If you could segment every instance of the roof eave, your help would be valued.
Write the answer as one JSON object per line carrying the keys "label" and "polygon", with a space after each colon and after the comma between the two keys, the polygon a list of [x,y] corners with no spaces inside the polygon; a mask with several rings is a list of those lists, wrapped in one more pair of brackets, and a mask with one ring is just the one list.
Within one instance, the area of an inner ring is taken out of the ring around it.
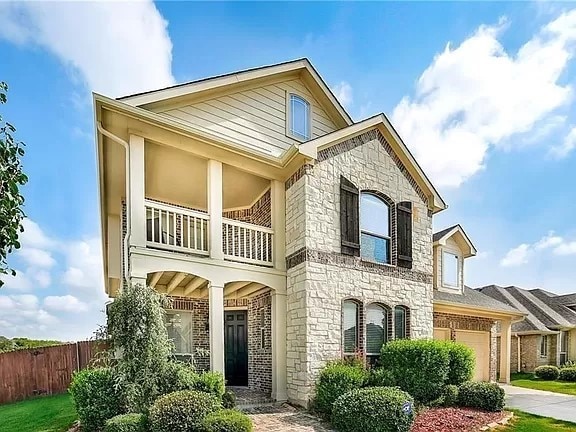
{"label": "roof eave", "polygon": [[[527,315],[519,311],[515,311],[503,310],[495,308],[488,308],[476,305],[468,305],[460,303],[447,301],[443,300],[433,300],[433,305],[444,306],[457,309],[461,309],[473,316],[476,315],[490,315],[495,317],[506,318],[511,318],[513,322],[520,321]],[[479,311],[482,314],[478,314]]]}

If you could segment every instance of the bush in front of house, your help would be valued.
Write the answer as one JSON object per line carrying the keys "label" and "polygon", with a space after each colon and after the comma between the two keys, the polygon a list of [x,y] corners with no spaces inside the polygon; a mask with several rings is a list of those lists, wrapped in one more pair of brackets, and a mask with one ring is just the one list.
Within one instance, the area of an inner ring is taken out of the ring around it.
{"label": "bush in front of house", "polygon": [[560,366],[560,369],[567,368],[569,368],[576,367],[576,361],[572,360],[567,360],[565,363]]}
{"label": "bush in front of house", "polygon": [[249,417],[245,414],[239,411],[230,409],[225,409],[209,414],[204,421],[205,432],[252,432],[252,423]]}
{"label": "bush in front of house", "polygon": [[332,412],[332,406],[338,397],[351,390],[362,387],[367,377],[367,372],[362,366],[345,364],[342,362],[330,362],[320,371],[316,385],[316,392],[314,400],[314,408],[319,412],[329,416]]}
{"label": "bush in front of house", "polygon": [[365,388],[352,390],[339,397],[334,404],[331,417],[333,426],[340,432],[355,432],[359,431],[374,432],[409,432],[415,416],[413,405],[413,398],[407,393],[397,388],[389,387],[369,387]]}
{"label": "bush in front of house", "polygon": [[161,395],[184,390],[194,390],[200,375],[197,373],[192,365],[178,361],[169,361],[159,373],[158,391]]}
{"label": "bush in front of house", "polygon": [[446,385],[442,391],[441,402],[442,406],[447,407],[453,407],[458,405],[459,395],[459,390],[458,386],[449,384],[450,385]]}
{"label": "bush in front of house", "polygon": [[535,368],[534,373],[535,377],[544,380],[554,380],[558,379],[560,371],[557,366],[549,365],[543,365]]}
{"label": "bush in front of house", "polygon": [[403,390],[412,395],[417,402],[427,404],[439,398],[448,377],[450,361],[450,352],[445,342],[436,340],[410,340],[404,339],[391,341],[382,347],[381,356],[381,364],[386,365],[386,369],[389,370],[394,383]]}
{"label": "bush in front of house", "polygon": [[381,367],[377,367],[369,370],[365,384],[365,386],[370,387],[391,387],[396,386],[392,375],[390,371],[385,368]]}
{"label": "bush in front of house", "polygon": [[129,413],[131,414],[124,414],[118,415],[107,420],[104,428],[104,432],[147,432],[147,420],[144,414]]}
{"label": "bush in front of house", "polygon": [[179,391],[165,395],[159,397],[150,408],[149,417],[149,427],[151,432],[181,432],[202,431],[204,421],[206,416],[221,409],[221,403],[214,395],[204,392],[192,390],[190,391]]}
{"label": "bush in front of house", "polygon": [[225,392],[225,380],[223,374],[219,372],[208,371],[200,374],[195,384],[194,385],[194,389],[200,391],[212,394],[213,395],[220,400],[221,400]]}
{"label": "bush in front of house", "polygon": [[564,368],[560,369],[558,379],[561,381],[572,382],[576,382],[576,367],[566,367],[568,368]]}
{"label": "bush in front of house", "polygon": [[225,409],[231,409],[235,407],[236,405],[236,395],[232,391],[227,389],[224,393],[222,397],[222,404]]}
{"label": "bush in front of house", "polygon": [[447,341],[445,343],[448,349],[450,359],[447,379],[446,384],[457,386],[472,379],[475,366],[475,353],[471,348],[463,344],[455,342]]}
{"label": "bush in front of house", "polygon": [[70,386],[69,391],[74,401],[74,404],[84,432],[100,431],[103,428],[107,420],[123,412],[123,406],[121,400],[121,393],[116,389],[115,382],[115,377],[111,369],[107,368],[96,368],[92,369],[85,369],[75,373]]}
{"label": "bush in front of house", "polygon": [[476,408],[491,412],[501,411],[504,407],[505,392],[498,384],[485,382],[467,382],[458,387],[458,405],[465,407]]}

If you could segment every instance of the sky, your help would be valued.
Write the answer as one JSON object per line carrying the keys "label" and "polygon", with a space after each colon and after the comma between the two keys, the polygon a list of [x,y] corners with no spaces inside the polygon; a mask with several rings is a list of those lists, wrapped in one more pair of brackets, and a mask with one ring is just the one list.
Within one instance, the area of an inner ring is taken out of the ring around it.
{"label": "sky", "polygon": [[386,113],[450,207],[433,218],[435,231],[460,222],[474,243],[479,255],[466,261],[466,284],[475,287],[493,283],[528,288],[540,287],[558,293],[576,292],[576,99],[576,3],[517,2],[285,3],[100,2],[0,2],[0,80],[9,83],[8,104],[0,108],[5,119],[17,126],[17,137],[27,143],[24,168],[30,179],[24,190],[26,219],[21,248],[9,258],[18,275],[0,288],[0,335],[73,340],[87,338],[103,320],[106,297],[103,290],[91,91],[114,97],[229,72],[304,57],[308,57],[356,121],[380,112]]}

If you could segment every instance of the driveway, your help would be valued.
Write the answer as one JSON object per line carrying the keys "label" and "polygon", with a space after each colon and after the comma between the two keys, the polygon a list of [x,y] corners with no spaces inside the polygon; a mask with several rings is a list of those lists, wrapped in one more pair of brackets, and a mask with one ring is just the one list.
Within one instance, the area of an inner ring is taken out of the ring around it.
{"label": "driveway", "polygon": [[506,393],[506,406],[511,408],[516,409],[533,414],[576,423],[576,396],[567,395],[545,391],[524,388],[507,385],[502,385]]}

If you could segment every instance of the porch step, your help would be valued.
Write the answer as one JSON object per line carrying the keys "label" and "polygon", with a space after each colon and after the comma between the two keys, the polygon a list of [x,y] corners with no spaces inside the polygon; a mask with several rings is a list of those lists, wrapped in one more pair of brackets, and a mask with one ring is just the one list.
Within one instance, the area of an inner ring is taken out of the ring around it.
{"label": "porch step", "polygon": [[249,389],[246,387],[228,387],[228,389],[234,393],[236,397],[236,404],[237,408],[243,411],[256,409],[262,407],[273,407],[276,403],[269,393],[263,392],[256,390]]}

